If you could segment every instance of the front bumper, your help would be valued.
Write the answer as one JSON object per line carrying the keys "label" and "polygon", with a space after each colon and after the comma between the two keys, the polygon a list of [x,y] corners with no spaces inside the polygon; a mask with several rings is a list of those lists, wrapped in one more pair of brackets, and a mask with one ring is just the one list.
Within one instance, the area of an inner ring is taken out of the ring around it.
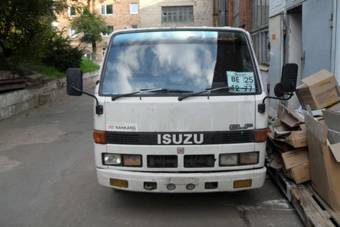
{"label": "front bumper", "polygon": [[[172,193],[216,192],[221,191],[236,191],[253,189],[262,187],[264,183],[266,174],[266,169],[265,167],[258,169],[224,172],[194,173],[165,173],[143,172],[126,171],[110,169],[101,169],[97,168],[97,176],[99,184],[105,186],[130,191],[149,192]],[[113,187],[110,183],[110,179],[128,180],[128,188]],[[240,180],[251,180],[251,187],[234,188],[234,182]],[[157,183],[157,188],[153,190],[147,190],[143,187],[145,182],[153,182]],[[206,183],[217,182],[217,187],[212,189],[206,189]],[[189,190],[185,187],[189,184],[194,184],[196,188]],[[167,189],[168,184],[173,184],[177,187],[173,190]]]}

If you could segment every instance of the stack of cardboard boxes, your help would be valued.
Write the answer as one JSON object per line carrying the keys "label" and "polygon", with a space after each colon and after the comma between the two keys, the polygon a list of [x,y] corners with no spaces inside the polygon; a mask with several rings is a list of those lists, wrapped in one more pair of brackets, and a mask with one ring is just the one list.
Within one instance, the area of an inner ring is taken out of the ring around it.
{"label": "stack of cardboard boxes", "polygon": [[325,70],[323,70],[302,80],[303,84],[297,87],[296,94],[302,106],[305,110],[298,112],[280,104],[278,113],[278,120],[273,127],[270,136],[272,146],[276,152],[271,155],[275,168],[281,168],[286,176],[290,178],[298,184],[311,180],[312,185],[316,192],[336,211],[340,211],[340,90],[334,75]]}
{"label": "stack of cardboard boxes", "polygon": [[303,116],[292,110],[280,104],[279,109],[279,120],[275,124],[269,137],[271,139],[271,143],[275,148],[276,154],[273,155],[273,158],[277,164],[277,168],[282,169],[285,175],[291,179],[297,184],[306,182],[310,180],[309,169],[309,161],[308,156],[306,126],[305,127]]}

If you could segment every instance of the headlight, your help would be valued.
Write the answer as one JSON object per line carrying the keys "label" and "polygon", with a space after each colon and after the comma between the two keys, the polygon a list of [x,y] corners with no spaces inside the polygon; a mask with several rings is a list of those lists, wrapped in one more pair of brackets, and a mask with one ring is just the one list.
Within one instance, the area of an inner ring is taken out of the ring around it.
{"label": "headlight", "polygon": [[238,164],[238,154],[220,154],[219,158],[219,162],[220,166],[234,166]]}
{"label": "headlight", "polygon": [[111,165],[118,166],[122,165],[122,159],[120,154],[105,153],[104,152],[102,157],[103,163],[103,165]]}
{"label": "headlight", "polygon": [[141,167],[142,165],[142,156],[140,155],[128,154],[124,154],[123,156],[122,154],[123,162],[123,166],[132,167]]}
{"label": "headlight", "polygon": [[247,153],[242,153],[224,154],[220,154],[219,159],[219,165],[222,166],[227,166],[246,165],[250,165],[257,164],[259,160],[259,152],[245,152]]}
{"label": "headlight", "polygon": [[259,160],[259,152],[248,152],[246,153],[240,153],[239,157],[239,161],[240,165],[246,165],[257,164]]}
{"label": "headlight", "polygon": [[141,155],[127,154],[119,154],[107,153],[103,153],[102,156],[103,165],[119,166],[134,167],[141,167],[142,165],[142,157]]}

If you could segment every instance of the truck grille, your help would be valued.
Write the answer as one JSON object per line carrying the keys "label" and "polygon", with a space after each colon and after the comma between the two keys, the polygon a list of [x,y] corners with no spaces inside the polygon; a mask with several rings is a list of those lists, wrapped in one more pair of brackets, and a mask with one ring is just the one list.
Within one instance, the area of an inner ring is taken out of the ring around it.
{"label": "truck grille", "polygon": [[215,162],[215,158],[214,155],[185,155],[184,158],[184,167],[187,168],[199,168],[214,167]]}
{"label": "truck grille", "polygon": [[[139,145],[159,145],[157,137],[158,134],[169,134],[173,135],[182,134],[194,134],[196,133],[203,134],[204,140],[201,144],[192,144],[192,145],[215,144],[227,144],[244,143],[248,143],[255,142],[255,130],[240,130],[238,131],[217,131],[213,132],[209,131],[207,132],[163,132],[159,133],[155,132],[118,132],[108,131],[106,132],[107,140],[107,144],[116,144]],[[180,145],[178,144],[167,144],[170,145]]]}
{"label": "truck grille", "polygon": [[147,162],[148,168],[177,168],[178,164],[178,162],[177,155],[148,155],[147,158]]}

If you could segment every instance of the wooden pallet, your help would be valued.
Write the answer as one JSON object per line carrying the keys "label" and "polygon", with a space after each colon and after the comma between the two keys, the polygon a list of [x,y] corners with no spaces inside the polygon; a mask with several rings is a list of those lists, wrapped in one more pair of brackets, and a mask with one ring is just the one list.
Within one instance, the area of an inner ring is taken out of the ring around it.
{"label": "wooden pallet", "polygon": [[318,195],[310,185],[300,185],[292,188],[292,200],[291,202],[294,207],[305,224],[306,226],[327,227],[340,227],[340,214],[333,211]]}
{"label": "wooden pallet", "polygon": [[268,167],[268,172],[270,176],[290,202],[299,215],[305,226],[310,227],[340,227],[340,214],[333,211],[320,197],[311,186],[310,184],[305,184],[297,185],[293,182],[286,178],[282,172]]}
{"label": "wooden pallet", "polygon": [[287,200],[291,202],[292,198],[292,196],[291,192],[293,187],[295,187],[295,183],[290,180],[283,175],[282,171],[271,168],[268,168],[267,171],[270,176],[275,183],[279,188],[283,194],[284,194],[287,199]]}

